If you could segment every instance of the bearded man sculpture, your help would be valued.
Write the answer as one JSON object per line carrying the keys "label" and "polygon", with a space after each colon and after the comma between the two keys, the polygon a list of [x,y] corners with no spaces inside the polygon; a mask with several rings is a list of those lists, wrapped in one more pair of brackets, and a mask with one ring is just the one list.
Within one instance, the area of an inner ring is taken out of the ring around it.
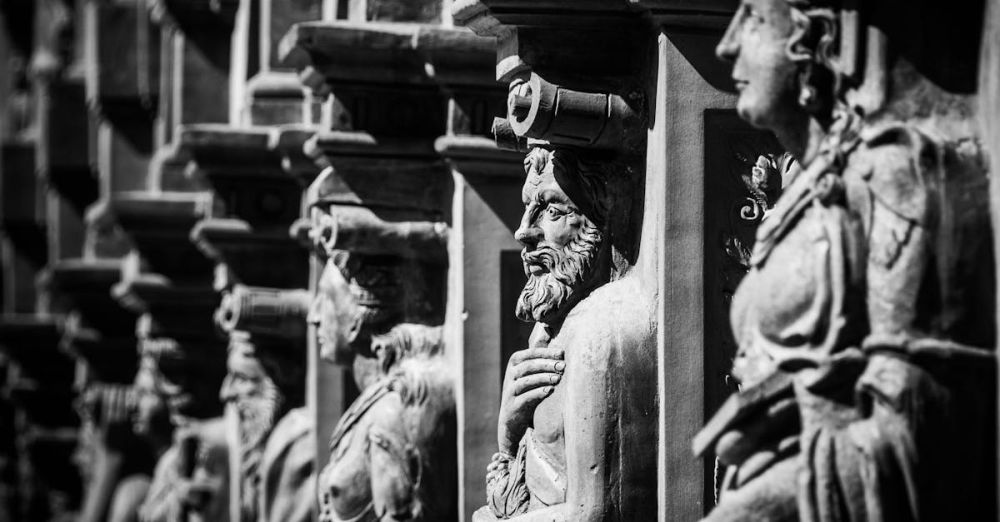
{"label": "bearded man sculpture", "polygon": [[431,522],[457,520],[457,490],[456,429],[452,377],[444,361],[440,322],[436,317],[441,310],[434,274],[444,275],[440,267],[427,267],[422,262],[393,256],[352,254],[335,249],[337,233],[349,233],[336,225],[322,198],[315,208],[312,234],[318,255],[326,261],[309,319],[316,327],[321,357],[328,362],[350,366],[361,394],[341,417],[330,439],[330,461],[318,478],[321,522],[406,520]]}
{"label": "bearded man sculpture", "polygon": [[305,311],[309,304],[304,291],[285,291],[237,286],[224,299],[220,311],[220,326],[229,333],[230,341],[226,375],[220,393],[221,400],[235,406],[239,423],[240,500],[241,520],[293,522],[312,520],[315,491],[314,461],[315,445],[309,435],[312,425],[303,407],[306,380]]}
{"label": "bearded man sculpture", "polygon": [[645,441],[655,440],[655,357],[651,311],[656,308],[643,302],[636,278],[624,277],[629,265],[631,205],[634,183],[625,166],[587,161],[571,150],[535,148],[525,158],[527,178],[521,195],[526,208],[515,237],[523,246],[522,259],[529,279],[518,300],[516,315],[523,320],[536,322],[527,347],[511,356],[504,379],[498,429],[498,450],[487,470],[488,506],[477,511],[473,520],[561,521],[646,520],[655,518],[655,462]]}
{"label": "bearded man sculpture", "polygon": [[[733,371],[743,386],[695,441],[696,453],[713,447],[721,462],[729,465],[719,503],[706,520],[818,521],[995,520],[995,482],[994,365],[991,349],[994,341],[992,270],[986,179],[971,130],[968,100],[930,80],[928,62],[915,55],[925,49],[948,50],[904,41],[924,34],[905,30],[902,21],[881,19],[897,11],[887,6],[847,13],[836,0],[744,0],[717,52],[733,63],[741,116],[755,126],[772,130],[799,163],[772,213],[759,227],[750,270],[733,299],[731,319],[739,350]],[[923,11],[930,2],[899,4],[899,10]]]}
{"label": "bearded man sculpture", "polygon": [[[217,391],[223,375],[222,356],[217,345],[186,342],[164,337],[148,338],[140,338],[140,367],[137,379],[150,380],[151,387],[164,403],[174,429],[171,444],[159,458],[146,498],[139,510],[139,521],[144,522],[159,522],[202,521],[223,522],[229,520],[228,491],[229,478],[227,441]],[[155,415],[155,401],[139,397],[139,423],[149,423]]]}

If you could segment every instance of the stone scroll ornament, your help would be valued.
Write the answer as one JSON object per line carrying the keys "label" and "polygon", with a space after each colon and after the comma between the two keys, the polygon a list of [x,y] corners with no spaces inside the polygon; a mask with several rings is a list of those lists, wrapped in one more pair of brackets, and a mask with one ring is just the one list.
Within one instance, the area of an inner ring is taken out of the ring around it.
{"label": "stone scroll ornament", "polygon": [[315,445],[310,435],[312,424],[304,407],[306,372],[306,314],[309,304],[308,292],[304,290],[282,290],[235,285],[224,297],[216,317],[217,323],[229,336],[227,371],[220,393],[222,400],[235,406],[239,423],[240,503],[241,521],[307,522],[312,520],[315,491],[314,456]]}
{"label": "stone scroll ornament", "polygon": [[[929,2],[841,2],[834,0],[744,0],[716,52],[732,63],[740,116],[757,127],[771,130],[796,160],[778,202],[758,228],[748,273],[734,296],[730,321],[739,347],[732,371],[741,386],[693,441],[696,454],[714,453],[727,468],[717,504],[705,520],[832,521],[995,520],[995,296],[986,171],[973,131],[965,71],[962,61],[975,61],[977,38],[966,52],[965,27],[975,36],[982,19],[965,7]],[[914,27],[933,19],[935,27],[963,27],[944,36]]]}
{"label": "stone scroll ornament", "polygon": [[[441,323],[444,267],[421,259],[397,254],[421,252],[412,242],[443,250],[446,238],[444,224],[419,221],[392,224],[374,219],[354,220],[358,207],[342,209],[328,201],[326,190],[342,190],[330,169],[313,184],[311,236],[315,253],[325,264],[308,320],[316,327],[320,356],[327,362],[350,367],[360,395],[342,415],[329,440],[330,462],[317,477],[321,522],[406,520],[431,522],[457,520],[457,495],[456,429],[453,378],[444,358]],[[370,253],[362,254],[341,250],[344,244]],[[391,244],[393,251],[380,254],[371,252]]]}
{"label": "stone scroll ornament", "polygon": [[[487,469],[487,505],[473,515],[476,522],[499,520],[536,521],[654,520],[656,506],[647,500],[655,495],[655,448],[646,443],[655,439],[655,361],[652,307],[642,296],[637,279],[629,274],[636,250],[632,203],[636,198],[637,177],[625,157],[630,140],[617,140],[626,150],[586,150],[610,144],[611,136],[633,136],[628,130],[639,120],[626,100],[616,95],[577,92],[554,85],[534,74],[511,85],[508,119],[494,124],[498,142],[531,147],[524,161],[526,177],[521,196],[526,209],[514,238],[523,245],[522,257],[527,283],[519,297],[515,313],[520,320],[536,323],[527,345],[512,355],[505,372],[498,423],[498,449]],[[579,119],[580,126],[555,116],[560,113]]]}

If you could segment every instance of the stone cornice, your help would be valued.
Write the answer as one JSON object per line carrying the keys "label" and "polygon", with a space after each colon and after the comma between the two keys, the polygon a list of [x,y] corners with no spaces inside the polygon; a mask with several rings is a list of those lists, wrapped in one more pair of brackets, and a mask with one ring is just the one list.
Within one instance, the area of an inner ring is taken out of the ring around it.
{"label": "stone cornice", "polygon": [[[108,339],[121,337],[129,338],[133,335],[135,315],[120,307],[111,296],[111,288],[119,281],[122,271],[122,261],[117,259],[68,259],[57,262],[43,272],[41,286],[47,287],[54,297],[63,301],[68,312],[72,311],[76,322],[71,329],[89,330],[82,335],[87,338],[93,334]],[[63,328],[65,334],[68,328]]]}
{"label": "stone cornice", "polygon": [[519,180],[524,178],[523,161],[523,154],[498,147],[494,140],[479,136],[444,136],[435,141],[435,147],[436,151],[450,163],[453,168],[467,177],[476,176],[499,177],[514,178]]}
{"label": "stone cornice", "polygon": [[137,333],[138,337],[164,337],[178,339],[195,339],[208,344],[217,344],[218,340],[212,320],[212,314],[219,302],[219,295],[208,285],[185,286],[174,284],[158,274],[138,274],[125,279],[113,287],[112,294],[121,304],[132,312],[140,315],[140,319]]}
{"label": "stone cornice", "polygon": [[303,146],[314,133],[313,129],[304,126],[258,127],[242,127],[219,124],[193,124],[180,127],[178,131],[179,139],[178,144],[179,152],[192,160],[191,169],[204,176],[211,182],[213,177],[253,178],[284,178],[288,176],[305,186],[315,177],[319,170],[303,151]]}
{"label": "stone cornice", "polygon": [[333,21],[329,22],[310,22],[295,24],[278,45],[282,62],[298,70],[304,84],[316,91],[324,91],[327,86],[369,84],[419,86],[452,85],[491,85],[491,59],[494,54],[494,43],[491,39],[479,37],[467,30],[414,24]]}
{"label": "stone cornice", "polygon": [[[252,284],[275,286],[280,288],[305,286],[308,282],[307,258],[309,253],[301,244],[288,234],[287,227],[273,228],[261,231],[255,229],[246,221],[238,219],[211,218],[199,222],[191,231],[191,240],[203,254],[217,263],[215,288],[224,288],[236,282],[248,282]],[[276,270],[275,266],[300,268],[297,270]],[[225,275],[225,281],[220,281],[220,275]]]}
{"label": "stone cornice", "polygon": [[155,272],[176,283],[209,285],[212,274],[212,264],[189,242],[189,234],[194,225],[206,215],[210,200],[208,193],[161,192],[123,192],[114,195],[110,202],[110,211],[130,240],[150,272]]}

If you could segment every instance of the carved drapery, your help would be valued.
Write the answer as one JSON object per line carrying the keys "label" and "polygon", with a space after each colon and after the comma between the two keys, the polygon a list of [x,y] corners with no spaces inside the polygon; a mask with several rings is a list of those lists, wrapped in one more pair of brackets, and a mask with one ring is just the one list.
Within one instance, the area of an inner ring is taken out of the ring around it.
{"label": "carved drapery", "polygon": [[[808,1],[781,4],[760,30],[776,37],[768,45],[795,44],[800,35],[781,33],[780,19],[824,22],[802,34],[820,40],[835,32],[844,35],[836,48],[798,42],[804,55],[825,55],[823,75],[811,70],[797,78],[798,101],[769,105],[748,87],[739,100],[745,117],[774,131],[803,163],[790,167],[789,182],[768,218],[761,224],[749,262],[750,272],[734,296],[733,329],[739,346],[733,372],[743,385],[695,440],[696,452],[713,449],[727,469],[718,505],[706,520],[837,520],[847,518],[882,520],[940,518],[960,511],[967,518],[995,519],[997,506],[987,499],[995,488],[995,408],[974,390],[995,384],[994,319],[973,311],[968,302],[993,302],[994,289],[983,286],[993,267],[983,256],[992,246],[982,238],[988,224],[983,163],[966,120],[969,101],[960,85],[969,81],[961,64],[969,38],[942,40],[933,57],[909,43],[915,35],[914,18],[885,29],[867,6],[848,7]],[[745,67],[754,51],[744,40],[742,10],[719,47],[720,55]],[[804,144],[795,144],[789,124],[778,121],[797,112],[821,130],[803,134]],[[778,70],[773,62],[760,61],[743,70],[748,86]],[[913,10],[954,17],[971,27],[974,9],[940,13],[927,2],[911,6]],[[957,60],[956,67],[942,67],[939,57]]]}

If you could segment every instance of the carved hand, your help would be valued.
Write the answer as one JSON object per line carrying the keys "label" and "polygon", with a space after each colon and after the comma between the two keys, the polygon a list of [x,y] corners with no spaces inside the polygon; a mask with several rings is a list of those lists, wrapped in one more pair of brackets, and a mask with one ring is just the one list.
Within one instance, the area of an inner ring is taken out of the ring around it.
{"label": "carved hand", "polygon": [[555,387],[560,381],[565,368],[564,353],[562,349],[543,347],[533,347],[514,353],[508,364],[503,386],[498,427],[498,444],[500,451],[512,454],[516,453],[518,445],[530,423],[536,406],[553,392]]}

